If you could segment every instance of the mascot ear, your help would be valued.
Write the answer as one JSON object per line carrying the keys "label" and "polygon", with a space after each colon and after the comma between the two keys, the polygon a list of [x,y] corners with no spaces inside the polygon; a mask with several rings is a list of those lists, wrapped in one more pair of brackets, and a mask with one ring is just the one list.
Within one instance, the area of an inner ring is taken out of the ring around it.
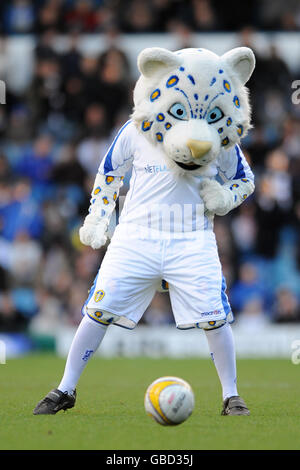
{"label": "mascot ear", "polygon": [[159,47],[155,47],[153,48],[147,48],[142,51],[139,55],[137,60],[139,70],[146,78],[150,78],[157,74],[159,74],[167,69],[170,69],[181,65],[182,61],[177,55],[170,51]]}
{"label": "mascot ear", "polygon": [[239,47],[231,50],[224,54],[222,58],[229,66],[235,73],[238,77],[243,85],[248,81],[252,74],[255,67],[255,57],[253,52],[250,48],[244,47]]}

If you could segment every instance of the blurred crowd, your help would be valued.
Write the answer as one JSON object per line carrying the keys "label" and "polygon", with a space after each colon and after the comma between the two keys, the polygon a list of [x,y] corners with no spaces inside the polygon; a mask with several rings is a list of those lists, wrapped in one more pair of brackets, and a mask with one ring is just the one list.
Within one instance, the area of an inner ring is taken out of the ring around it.
{"label": "blurred crowd", "polygon": [[[84,56],[78,47],[79,33],[98,31],[107,23],[117,25],[115,32],[166,31],[173,17],[184,19],[191,29],[233,28],[245,21],[245,8],[241,7],[231,18],[232,23],[222,23],[224,5],[216,8],[216,2],[206,0],[182,1],[157,0],[152,2],[131,0],[124,12],[124,2],[88,0],[68,1],[52,0],[44,1],[15,0],[1,3],[2,29],[5,35],[24,32],[41,34],[36,44],[33,77],[29,86],[20,95],[7,88],[7,104],[0,107],[0,331],[22,331],[30,327],[33,331],[52,332],[61,324],[77,325],[81,318],[81,308],[107,248],[95,251],[80,244],[78,230],[88,210],[91,190],[97,169],[119,127],[127,120],[132,108],[133,73],[126,53],[111,41],[109,48],[97,56]],[[300,76],[300,59],[297,73],[293,75],[273,44],[266,55],[257,54],[257,67],[249,83],[253,113],[253,128],[243,142],[243,150],[256,176],[256,192],[229,216],[216,218],[215,227],[224,274],[227,281],[228,295],[238,322],[249,327],[268,323],[300,322],[300,106],[291,100],[291,83]],[[270,2],[263,0],[246,9],[265,28],[298,29],[300,24],[300,10],[297,2],[286,0],[285,4],[295,8],[292,17],[282,15],[282,2],[272,1],[272,13],[267,7]],[[142,321],[148,324],[165,324],[173,322],[168,293],[155,296]],[[55,50],[53,38],[61,31],[70,32],[71,46],[67,53]],[[251,29],[246,26],[240,31],[239,44],[253,47]],[[122,194],[126,195],[130,175],[126,176]],[[185,42],[182,46],[200,46]],[[232,1],[227,1],[226,7],[231,8]]]}
{"label": "blurred crowd", "polygon": [[109,28],[114,27],[126,33],[165,32],[170,31],[179,20],[194,31],[235,30],[251,23],[255,28],[266,30],[284,30],[291,31],[300,29],[300,6],[298,0],[255,0],[240,2],[236,0],[229,0],[222,2],[215,0],[2,0],[0,4],[0,12],[2,20],[1,30],[5,34],[22,34],[31,33],[40,34],[53,27],[56,31],[66,33],[76,30],[83,33],[103,32]]}

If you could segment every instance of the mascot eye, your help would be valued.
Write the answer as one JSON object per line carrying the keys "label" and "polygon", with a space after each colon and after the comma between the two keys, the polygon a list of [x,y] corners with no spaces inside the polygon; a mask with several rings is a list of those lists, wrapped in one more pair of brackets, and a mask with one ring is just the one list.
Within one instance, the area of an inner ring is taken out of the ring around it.
{"label": "mascot eye", "polygon": [[215,107],[209,112],[207,117],[207,121],[209,124],[214,123],[220,120],[224,115],[224,114],[220,108],[219,107]]}
{"label": "mascot eye", "polygon": [[172,105],[168,112],[170,115],[178,119],[183,120],[187,120],[187,113],[185,108],[182,104],[178,103],[176,103]]}

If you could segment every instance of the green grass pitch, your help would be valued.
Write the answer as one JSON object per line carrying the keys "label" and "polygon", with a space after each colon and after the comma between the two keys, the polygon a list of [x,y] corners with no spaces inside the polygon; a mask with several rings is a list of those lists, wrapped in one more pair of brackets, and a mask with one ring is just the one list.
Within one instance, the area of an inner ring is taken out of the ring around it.
{"label": "green grass pitch", "polygon": [[[93,449],[116,450],[204,450],[240,449],[244,450],[263,449],[300,449],[300,410],[299,377],[300,367],[287,360],[238,360],[239,391],[251,410],[251,417],[220,417],[221,403],[220,386],[213,364],[210,360],[190,359],[181,360],[169,359],[109,359],[93,358],[85,370],[79,383],[76,408],[50,416],[33,416],[32,411],[37,402],[52,388],[56,387],[63,372],[65,360],[51,355],[32,355],[20,359],[8,360],[5,365],[0,365],[0,450],[15,450]],[[175,375],[183,378],[191,384],[195,393],[196,403],[194,412],[186,422],[178,426],[162,427],[145,414],[143,403],[145,390],[153,380],[164,375]]]}

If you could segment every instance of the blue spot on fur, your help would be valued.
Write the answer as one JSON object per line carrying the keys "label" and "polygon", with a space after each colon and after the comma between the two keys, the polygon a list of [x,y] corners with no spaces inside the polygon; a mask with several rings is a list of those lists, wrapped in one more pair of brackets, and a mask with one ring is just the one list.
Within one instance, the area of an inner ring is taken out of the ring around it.
{"label": "blue spot on fur", "polygon": [[231,87],[230,83],[226,80],[223,80],[223,86],[226,92],[230,93],[231,91]]}
{"label": "blue spot on fur", "polygon": [[153,102],[154,100],[158,99],[161,93],[159,89],[155,89],[157,90],[154,90],[150,96],[150,100]]}
{"label": "blue spot on fur", "polygon": [[166,87],[169,88],[174,86],[178,83],[179,79],[176,75],[174,75],[170,77],[169,78],[166,83]]}
{"label": "blue spot on fur", "polygon": [[162,122],[160,121],[164,121],[165,117],[163,113],[159,113],[156,117],[157,121]]}
{"label": "blue spot on fur", "polygon": [[210,86],[211,86],[216,82],[216,78],[214,76],[211,81]]}
{"label": "blue spot on fur", "polygon": [[243,132],[243,126],[242,125],[238,125],[237,128],[237,132],[239,136],[242,136]]}
{"label": "blue spot on fur", "polygon": [[219,71],[219,74],[222,74],[224,72],[221,68]]}
{"label": "blue spot on fur", "polygon": [[196,100],[198,100],[198,94],[194,94],[195,101]]}
{"label": "blue spot on fur", "polygon": [[240,106],[240,101],[238,97],[238,96],[235,95],[233,99],[234,104],[238,109]]}
{"label": "blue spot on fur", "polygon": [[185,68],[181,66],[179,69],[180,71],[184,71],[185,69]]}
{"label": "blue spot on fur", "polygon": [[142,125],[142,129],[144,132],[150,130],[153,123],[154,122],[147,121],[143,121]]}
{"label": "blue spot on fur", "polygon": [[209,95],[206,95],[204,100],[207,101],[209,97]]}
{"label": "blue spot on fur", "polygon": [[188,77],[192,84],[195,85],[195,81],[193,76],[192,75],[188,75]]}
{"label": "blue spot on fur", "polygon": [[226,137],[221,141],[221,145],[224,146],[228,145],[229,141],[228,137]]}

